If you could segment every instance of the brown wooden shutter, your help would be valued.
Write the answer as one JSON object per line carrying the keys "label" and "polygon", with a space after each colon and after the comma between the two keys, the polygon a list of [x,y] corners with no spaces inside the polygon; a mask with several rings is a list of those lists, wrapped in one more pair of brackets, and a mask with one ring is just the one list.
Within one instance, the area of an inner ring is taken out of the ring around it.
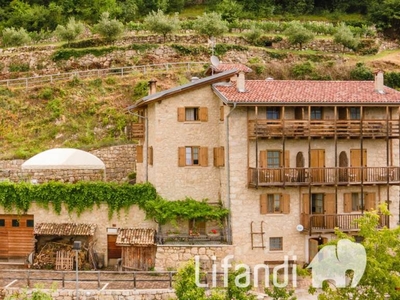
{"label": "brown wooden shutter", "polygon": [[290,212],[290,195],[288,194],[284,194],[281,196],[282,206],[282,213],[287,214],[291,213]]}
{"label": "brown wooden shutter", "polygon": [[285,154],[284,165],[285,168],[289,168],[290,166],[290,154],[289,150],[285,150]]}
{"label": "brown wooden shutter", "polygon": [[352,194],[350,193],[345,193],[344,196],[344,213],[350,213],[352,210]]}
{"label": "brown wooden shutter", "polygon": [[214,166],[217,167],[223,167],[224,165],[224,147],[216,147],[213,149],[214,157]]}
{"label": "brown wooden shutter", "polygon": [[336,207],[335,194],[333,193],[328,193],[324,195],[324,213],[327,214],[335,214],[336,212]]}
{"label": "brown wooden shutter", "polygon": [[199,165],[204,167],[208,166],[208,148],[206,147],[200,147],[199,152]]}
{"label": "brown wooden shutter", "polygon": [[261,150],[263,151],[260,151],[259,163],[259,167],[262,168],[266,168],[267,166],[267,151],[265,150]]}
{"label": "brown wooden shutter", "polygon": [[225,118],[224,111],[224,106],[220,106],[220,121],[224,121],[224,116]]}
{"label": "brown wooden shutter", "polygon": [[184,167],[186,164],[186,159],[185,155],[186,157],[185,147],[178,147],[178,166],[180,167]]}
{"label": "brown wooden shutter", "polygon": [[268,196],[267,194],[263,194],[261,195],[260,196],[260,214],[267,214],[268,202],[267,204],[268,200]]}
{"label": "brown wooden shutter", "polygon": [[149,147],[148,148],[148,154],[147,152],[148,159],[148,163],[149,165],[153,165],[153,147],[151,146]]}
{"label": "brown wooden shutter", "polygon": [[136,148],[136,162],[139,163],[143,163],[143,145],[137,145]]}
{"label": "brown wooden shutter", "polygon": [[180,122],[184,122],[185,120],[185,107],[178,107],[178,113],[177,111],[178,121]]}
{"label": "brown wooden shutter", "polygon": [[208,108],[206,107],[200,107],[199,110],[199,120],[203,122],[209,121],[208,120]]}
{"label": "brown wooden shutter", "polygon": [[365,210],[370,211],[375,209],[376,207],[376,200],[375,193],[367,193],[366,192],[364,201],[365,203]]}
{"label": "brown wooden shutter", "polygon": [[302,205],[301,223],[305,228],[309,228],[309,223],[310,205],[310,195],[308,194],[303,194],[302,201],[303,207]]}

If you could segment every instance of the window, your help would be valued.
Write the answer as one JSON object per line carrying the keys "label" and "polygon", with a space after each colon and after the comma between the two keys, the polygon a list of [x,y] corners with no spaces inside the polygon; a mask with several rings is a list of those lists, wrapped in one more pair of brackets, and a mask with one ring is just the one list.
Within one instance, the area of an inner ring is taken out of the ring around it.
{"label": "window", "polygon": [[189,234],[196,235],[202,234],[206,234],[206,222],[202,220],[192,219],[190,220],[189,221]]}
{"label": "window", "polygon": [[260,214],[286,214],[290,213],[290,199],[288,194],[263,194],[261,195],[260,196]]}
{"label": "window", "polygon": [[18,220],[16,219],[12,219],[12,227],[19,227],[20,225]]}
{"label": "window", "polygon": [[311,107],[311,112],[310,119],[313,120],[322,120],[322,107]]}
{"label": "window", "polygon": [[268,107],[267,110],[267,119],[271,120],[275,120],[280,119],[280,108],[278,107]]}
{"label": "window", "polygon": [[5,219],[0,219],[0,227],[5,227]]}
{"label": "window", "polygon": [[194,146],[187,146],[183,147],[179,147],[178,150],[178,165],[179,167],[190,166],[204,166],[202,167],[208,166],[208,148],[206,147]]}
{"label": "window", "polygon": [[34,227],[34,220],[27,220],[26,223],[26,227]]}
{"label": "window", "polygon": [[361,193],[351,193],[352,205],[352,211],[361,211],[362,209],[362,204]]}
{"label": "window", "polygon": [[199,163],[199,147],[185,147],[185,163],[187,166],[192,165],[198,165]]}
{"label": "window", "polygon": [[178,120],[179,122],[192,121],[199,121],[204,122],[208,121],[208,111],[207,107],[178,107]]}
{"label": "window", "polygon": [[312,213],[319,214],[325,213],[324,212],[324,208],[323,201],[324,195],[321,193],[317,193],[319,194],[312,194]]}
{"label": "window", "polygon": [[360,120],[361,118],[360,112],[360,108],[358,107],[352,107],[350,108],[349,109],[350,119],[353,120]]}
{"label": "window", "polygon": [[283,238],[281,237],[270,237],[269,242],[269,250],[272,251],[276,251],[283,250]]}
{"label": "window", "polygon": [[267,152],[267,167],[270,168],[280,168],[280,153],[282,152],[278,151],[272,150],[273,151],[269,150]]}
{"label": "window", "polygon": [[185,121],[198,121],[199,119],[199,108],[197,107],[186,107],[185,110]]}

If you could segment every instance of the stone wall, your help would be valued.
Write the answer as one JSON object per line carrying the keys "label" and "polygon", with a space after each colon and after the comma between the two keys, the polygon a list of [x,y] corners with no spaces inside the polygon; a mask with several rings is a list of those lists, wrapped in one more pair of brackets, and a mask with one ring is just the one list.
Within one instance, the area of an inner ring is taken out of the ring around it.
{"label": "stone wall", "polygon": [[[167,300],[176,298],[174,291],[171,289],[154,289],[152,290],[99,290],[101,291],[93,290],[86,290],[81,292],[79,299],[84,300],[143,300]],[[74,290],[63,290],[59,289],[54,291],[42,290],[43,292],[50,293],[53,299],[58,300],[71,300],[75,299],[76,291]],[[0,297],[1,299],[7,296],[10,296],[16,293],[21,293],[21,291],[17,289],[5,289],[0,292]],[[27,290],[27,296],[31,295],[34,290]]]}
{"label": "stone wall", "polygon": [[217,263],[221,262],[222,259],[228,255],[234,255],[234,246],[230,245],[201,245],[197,246],[189,245],[158,245],[157,248],[156,259],[156,263],[155,268],[158,270],[176,270],[188,261],[195,258],[195,256],[199,256],[199,258],[202,263],[202,265],[206,267],[208,271],[211,271],[211,266],[213,261],[212,258],[215,257],[216,264]]}
{"label": "stone wall", "polygon": [[14,182],[25,180],[29,181],[34,179],[39,183],[45,182],[50,180],[73,183],[80,180],[91,181],[100,181],[104,179],[107,181],[122,182],[126,182],[129,174],[136,171],[136,144],[129,144],[127,145],[114,146],[91,151],[88,151],[103,161],[106,167],[106,172],[105,177],[103,170],[93,170],[73,169],[67,170],[63,169],[51,170],[21,170],[21,166],[24,161],[20,159],[16,160],[0,160],[0,180],[4,180],[7,179]]}

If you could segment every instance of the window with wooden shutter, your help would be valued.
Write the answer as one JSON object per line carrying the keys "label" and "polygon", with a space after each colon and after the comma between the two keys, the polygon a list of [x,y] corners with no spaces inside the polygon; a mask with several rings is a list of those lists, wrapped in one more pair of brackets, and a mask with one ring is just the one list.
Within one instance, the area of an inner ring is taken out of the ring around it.
{"label": "window with wooden shutter", "polygon": [[137,145],[136,148],[136,162],[139,163],[143,163],[143,145]]}
{"label": "window with wooden shutter", "polygon": [[224,147],[216,147],[213,149],[214,157],[214,166],[217,167],[223,167],[224,165]]}
{"label": "window with wooden shutter", "polygon": [[185,120],[185,107],[178,107],[178,114],[177,112],[178,117],[178,121],[180,122],[184,122]]}
{"label": "window with wooden shutter", "polygon": [[207,122],[208,120],[208,108],[206,107],[200,107],[199,110],[199,120],[202,122]]}
{"label": "window with wooden shutter", "polygon": [[375,193],[367,193],[366,192],[364,201],[365,203],[365,210],[368,211],[374,210],[376,207],[376,200]]}
{"label": "window with wooden shutter", "polygon": [[268,195],[267,194],[264,194],[260,195],[260,214],[267,214]]}
{"label": "window with wooden shutter", "polygon": [[220,121],[224,121],[225,114],[224,113],[224,106],[220,106]]}
{"label": "window with wooden shutter", "polygon": [[204,167],[208,166],[208,148],[206,147],[200,147],[199,156],[199,165]]}
{"label": "window with wooden shutter", "polygon": [[344,196],[344,212],[346,213],[350,213],[352,210],[352,193],[345,193]]}
{"label": "window with wooden shutter", "polygon": [[179,147],[178,150],[178,165],[179,167],[183,167],[186,166],[186,160],[185,151],[185,147]]}
{"label": "window with wooden shutter", "polygon": [[148,154],[147,152],[148,159],[148,163],[149,165],[153,165],[153,147],[151,146],[149,147],[148,148]]}
{"label": "window with wooden shutter", "polygon": [[259,167],[262,168],[266,168],[267,166],[267,151],[263,150],[261,152],[260,150],[259,161]]}

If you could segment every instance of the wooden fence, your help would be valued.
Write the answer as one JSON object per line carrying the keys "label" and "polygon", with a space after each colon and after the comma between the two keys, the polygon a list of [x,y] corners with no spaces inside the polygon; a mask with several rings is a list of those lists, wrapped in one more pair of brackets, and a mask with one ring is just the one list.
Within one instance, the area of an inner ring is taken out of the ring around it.
{"label": "wooden fence", "polygon": [[13,88],[24,88],[26,89],[38,86],[52,84],[56,82],[67,81],[71,80],[75,78],[82,79],[103,77],[110,76],[124,76],[137,73],[145,74],[149,72],[157,71],[161,71],[178,70],[176,69],[191,71],[198,69],[205,63],[203,62],[179,62],[175,63],[171,63],[147,65],[121,67],[102,69],[97,69],[64,73],[45,75],[33,77],[20,78],[0,80],[0,87]]}

